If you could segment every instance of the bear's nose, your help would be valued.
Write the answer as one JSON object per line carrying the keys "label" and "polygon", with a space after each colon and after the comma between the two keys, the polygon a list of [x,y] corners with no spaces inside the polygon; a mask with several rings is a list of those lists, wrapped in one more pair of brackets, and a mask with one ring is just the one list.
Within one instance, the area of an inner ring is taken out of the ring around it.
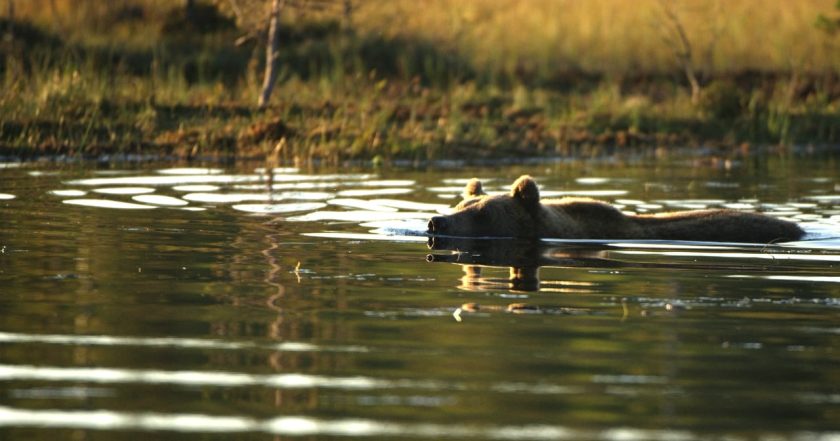
{"label": "bear's nose", "polygon": [[428,233],[439,233],[445,230],[447,225],[447,221],[445,217],[440,216],[436,216],[431,218],[428,224]]}

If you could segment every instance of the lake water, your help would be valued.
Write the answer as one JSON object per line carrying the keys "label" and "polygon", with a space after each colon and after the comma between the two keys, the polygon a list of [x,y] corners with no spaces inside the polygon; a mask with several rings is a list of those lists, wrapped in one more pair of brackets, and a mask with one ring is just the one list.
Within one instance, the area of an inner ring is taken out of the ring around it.
{"label": "lake water", "polygon": [[[0,171],[0,438],[35,440],[78,439],[325,439],[355,437],[368,439],[653,440],[840,440],[840,183],[837,156],[772,156],[725,162],[697,159],[555,161],[529,166],[369,170],[274,170],[271,183],[259,166],[176,168],[170,164],[1,164]],[[502,191],[523,172],[535,176],[546,195],[591,195],[639,213],[715,206],[760,211],[802,222],[810,234],[804,241],[773,246],[633,241],[548,241],[537,245],[512,241],[436,241],[432,250],[422,232],[428,217],[453,205],[466,178],[481,177],[487,190]],[[528,304],[508,312],[508,304]]]}

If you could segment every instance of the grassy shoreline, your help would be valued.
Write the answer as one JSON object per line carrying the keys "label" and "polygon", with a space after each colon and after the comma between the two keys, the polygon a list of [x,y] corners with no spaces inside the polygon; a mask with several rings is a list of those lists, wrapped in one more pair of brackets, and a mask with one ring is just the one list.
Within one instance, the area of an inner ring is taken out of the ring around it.
{"label": "grassy shoreline", "polygon": [[289,99],[260,111],[239,101],[198,94],[185,100],[151,99],[138,100],[124,97],[69,98],[62,95],[73,87],[62,88],[60,96],[50,96],[37,103],[26,103],[23,97],[0,99],[0,106],[6,116],[0,124],[0,155],[24,157],[59,154],[93,156],[118,153],[153,153],[184,158],[202,156],[254,159],[271,153],[282,138],[287,142],[280,156],[286,161],[324,160],[336,163],[350,159],[441,159],[567,155],[583,149],[602,148],[711,146],[739,150],[751,145],[837,144],[840,140],[840,115],[827,108],[777,108],[772,105],[718,118],[693,108],[685,91],[664,102],[653,104],[647,95],[622,95],[615,84],[606,83],[587,93],[567,93],[534,89],[483,91],[471,83],[456,85],[442,92],[403,82],[357,80],[347,89],[330,87],[326,93],[318,86],[294,81],[284,84],[275,93]]}
{"label": "grassy shoreline", "polygon": [[[704,92],[695,102],[677,65],[663,71],[661,53],[654,67],[586,70],[574,65],[528,68],[528,62],[477,65],[478,55],[468,56],[452,48],[454,43],[366,29],[363,24],[349,33],[331,19],[305,20],[285,25],[280,81],[270,106],[260,111],[255,107],[260,69],[258,41],[235,47],[232,43],[239,32],[231,26],[199,35],[149,34],[146,44],[120,26],[137,28],[138,23],[114,24],[104,30],[125,38],[102,42],[101,29],[88,35],[65,24],[65,40],[33,15],[30,20],[0,21],[0,29],[12,29],[15,35],[0,42],[0,74],[5,92],[0,98],[0,156],[17,157],[64,154],[91,156],[120,153],[156,154],[175,157],[272,158],[288,162],[365,160],[420,160],[568,155],[582,150],[711,146],[736,152],[754,145],[840,145],[840,75],[831,65],[774,66],[699,70]],[[358,13],[372,23],[382,22],[383,9]],[[151,0],[138,2],[164,16],[165,7]]]}

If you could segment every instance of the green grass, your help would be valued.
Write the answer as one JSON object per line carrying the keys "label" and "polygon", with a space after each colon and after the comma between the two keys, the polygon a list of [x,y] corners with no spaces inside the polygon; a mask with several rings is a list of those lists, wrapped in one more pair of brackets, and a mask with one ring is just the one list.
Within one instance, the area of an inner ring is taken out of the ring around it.
{"label": "green grass", "polygon": [[[236,48],[232,42],[240,33],[228,26],[199,36],[162,32],[147,21],[167,22],[167,2],[139,1],[147,10],[144,20],[107,21],[108,10],[89,6],[66,16],[59,33],[32,9],[28,21],[14,21],[13,36],[0,42],[0,77],[5,91],[0,97],[0,154],[20,156],[44,153],[100,154],[136,152],[185,156],[264,157],[282,137],[288,139],[280,158],[290,162],[317,159],[335,162],[356,158],[415,159],[498,157],[567,154],[593,147],[620,148],[686,146],[706,144],[741,147],[747,144],[838,144],[840,84],[833,58],[822,59],[820,67],[809,70],[768,66],[760,71],[745,61],[716,61],[715,68],[703,72],[704,92],[699,103],[693,103],[681,73],[658,52],[635,67],[627,55],[605,54],[617,48],[610,46],[569,66],[547,56],[557,42],[544,36],[517,57],[501,32],[513,20],[529,24],[540,18],[533,11],[499,1],[479,5],[507,4],[511,8],[498,29],[479,21],[478,28],[455,33],[434,21],[454,22],[442,5],[425,16],[411,17],[399,27],[383,18],[409,6],[401,1],[373,10],[360,7],[353,32],[345,32],[333,19],[312,17],[284,26],[280,79],[270,106],[260,112],[255,105],[261,78],[261,48],[255,41]],[[603,26],[594,24],[600,8],[575,6],[571,12],[593,15],[581,28]],[[641,19],[635,16],[614,21],[627,26]],[[813,26],[814,41],[828,37]],[[496,41],[499,58],[486,45]],[[794,50],[779,41],[777,51]],[[0,30],[8,28],[8,21],[0,21]],[[609,40],[612,30],[598,37]],[[470,12],[484,16],[488,10]]]}

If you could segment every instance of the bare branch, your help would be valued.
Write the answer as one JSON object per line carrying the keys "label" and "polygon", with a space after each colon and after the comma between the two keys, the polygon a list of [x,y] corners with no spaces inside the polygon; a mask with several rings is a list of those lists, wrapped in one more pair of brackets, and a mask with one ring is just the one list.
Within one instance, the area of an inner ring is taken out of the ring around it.
{"label": "bare branch", "polygon": [[267,45],[266,49],[265,72],[262,90],[259,99],[258,106],[263,109],[267,104],[269,100],[275,84],[277,73],[277,60],[279,57],[279,38],[280,14],[285,0],[272,0],[270,15],[270,20]]}
{"label": "bare branch", "polygon": [[669,34],[665,39],[666,43],[670,46],[677,60],[681,65],[691,88],[692,103],[697,103],[699,100],[701,89],[692,61],[692,46],[684,27],[678,16],[672,8],[667,0],[660,0],[659,2],[663,13],[667,19],[666,26],[668,26]]}
{"label": "bare branch", "polygon": [[229,0],[230,7],[234,14],[238,23],[243,23],[245,20],[244,14],[240,6],[239,5],[237,0]]}

